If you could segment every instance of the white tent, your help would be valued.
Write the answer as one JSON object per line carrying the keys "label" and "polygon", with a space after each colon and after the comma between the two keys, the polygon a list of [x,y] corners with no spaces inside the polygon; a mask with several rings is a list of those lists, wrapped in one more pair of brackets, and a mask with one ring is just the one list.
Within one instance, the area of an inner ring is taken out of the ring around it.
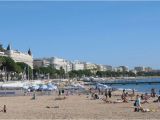
{"label": "white tent", "polygon": [[25,85],[21,82],[14,82],[10,83],[3,83],[1,87],[4,88],[23,88],[23,85]]}

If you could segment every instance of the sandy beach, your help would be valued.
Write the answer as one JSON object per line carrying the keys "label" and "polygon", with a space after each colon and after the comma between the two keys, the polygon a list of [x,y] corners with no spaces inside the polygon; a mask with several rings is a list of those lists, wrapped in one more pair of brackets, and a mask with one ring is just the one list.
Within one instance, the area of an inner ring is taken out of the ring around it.
{"label": "sandy beach", "polygon": [[[62,100],[55,100],[56,97],[60,98],[56,95],[51,95],[53,96],[38,96],[37,95],[36,100],[31,100],[32,96],[27,96],[5,97],[0,97],[0,107],[2,108],[3,104],[7,106],[7,113],[0,112],[0,119],[160,119],[160,109],[158,103],[153,103],[153,99],[150,99],[149,103],[148,103],[141,105],[145,108],[148,108],[154,110],[151,112],[134,112],[133,104],[133,100],[128,103],[105,103],[103,100],[99,99],[95,100],[91,100],[89,96],[85,95],[71,95],[66,97],[66,99]],[[113,96],[111,100],[113,101],[121,97],[119,96]]]}

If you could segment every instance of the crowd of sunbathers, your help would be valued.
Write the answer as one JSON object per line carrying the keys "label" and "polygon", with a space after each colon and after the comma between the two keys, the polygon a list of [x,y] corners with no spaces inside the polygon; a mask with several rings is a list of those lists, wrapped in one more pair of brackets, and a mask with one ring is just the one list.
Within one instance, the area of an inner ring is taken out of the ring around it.
{"label": "crowd of sunbathers", "polygon": [[[97,93],[96,89],[93,93],[92,90],[90,90],[91,96],[92,99],[97,100],[95,99],[100,99],[99,95],[100,96],[101,95],[105,96],[101,99],[107,103],[128,103],[130,101],[134,101],[133,105],[134,107],[134,111],[137,112],[141,111],[144,112],[148,112],[152,111],[152,110],[145,108],[143,108],[141,104],[149,103],[149,101],[148,100],[152,97],[156,99],[152,102],[160,102],[160,96],[157,96],[155,91],[155,89],[151,89],[151,94],[147,94],[147,93],[139,95],[140,94],[135,95],[135,91],[133,88],[132,93],[129,94],[125,89],[122,92],[121,99],[117,99],[116,101],[112,101],[107,98],[111,98],[112,96],[112,89],[107,90],[107,89],[102,91],[99,89]],[[134,98],[136,97],[136,99],[132,99]],[[130,100],[129,98],[130,96]],[[157,100],[156,98],[157,97]]]}

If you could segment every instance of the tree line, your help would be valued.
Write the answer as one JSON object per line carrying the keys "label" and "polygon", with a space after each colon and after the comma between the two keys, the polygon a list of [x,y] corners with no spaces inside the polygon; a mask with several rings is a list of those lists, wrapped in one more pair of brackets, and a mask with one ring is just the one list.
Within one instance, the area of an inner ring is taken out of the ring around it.
{"label": "tree line", "polygon": [[[125,71],[122,72],[118,71],[119,72],[111,71],[96,71],[95,69],[93,73],[93,70],[73,70],[69,72],[66,73],[64,69],[61,66],[59,70],[58,70],[51,66],[47,67],[44,67],[34,68],[32,71],[31,67],[24,63],[20,62],[16,62],[12,59],[9,57],[4,56],[0,56],[0,71],[1,69],[0,77],[1,81],[3,77],[6,80],[15,78],[20,80],[23,79],[23,75],[26,75],[26,79],[40,79],[49,78],[53,79],[58,78],[80,78],[85,76],[86,77],[91,77],[89,76],[98,77],[128,77],[145,76],[160,76],[160,72],[159,71],[155,72],[140,72],[136,73],[136,74],[130,71],[129,72]],[[4,73],[6,74],[1,74]]]}
{"label": "tree line", "polygon": [[24,73],[30,75],[26,77],[30,77],[31,79],[31,71],[32,73],[31,67],[26,64],[22,62],[18,62],[16,63],[12,58],[4,56],[0,56],[0,71],[1,69],[0,77],[1,81],[2,79],[9,80],[9,78],[11,79],[15,78],[18,79],[22,79],[23,72]]}
{"label": "tree line", "polygon": [[133,77],[142,76],[146,77],[153,76],[160,76],[160,71],[143,72],[139,72],[135,73],[131,71],[121,71],[123,72],[117,71],[118,72],[114,71],[100,71],[92,72],[92,70],[77,70],[79,71],[72,70],[74,71],[70,71],[69,74],[69,75],[71,78],[78,77],[80,78],[84,76],[89,77],[91,76],[96,77],[102,77],[100,78],[105,77]]}

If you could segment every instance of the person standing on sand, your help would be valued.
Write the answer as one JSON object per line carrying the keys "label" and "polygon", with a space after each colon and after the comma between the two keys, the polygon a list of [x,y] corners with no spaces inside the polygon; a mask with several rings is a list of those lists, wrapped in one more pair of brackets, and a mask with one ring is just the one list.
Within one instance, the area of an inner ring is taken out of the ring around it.
{"label": "person standing on sand", "polygon": [[33,94],[32,100],[35,100],[36,98],[36,91],[34,91]]}
{"label": "person standing on sand", "polygon": [[7,112],[6,107],[6,105],[4,105],[3,112],[6,113]]}
{"label": "person standing on sand", "polygon": [[63,96],[65,92],[63,88],[62,90],[62,94]]}
{"label": "person standing on sand", "polygon": [[151,90],[151,97],[155,97],[156,95],[155,89],[153,87]]}
{"label": "person standing on sand", "polygon": [[123,93],[125,94],[125,89],[123,89]]}
{"label": "person standing on sand", "polygon": [[160,88],[159,90],[159,97],[160,95]]}
{"label": "person standing on sand", "polygon": [[61,94],[61,90],[59,88],[59,95],[58,93],[59,97]]}
{"label": "person standing on sand", "polygon": [[113,97],[112,96],[112,94],[110,88],[108,92],[109,98]]}
{"label": "person standing on sand", "polygon": [[99,87],[98,89],[98,93],[100,96],[101,91]]}
{"label": "person standing on sand", "polygon": [[108,92],[106,88],[105,93],[106,101],[108,97]]}
{"label": "person standing on sand", "polygon": [[132,94],[135,95],[135,89],[132,89]]}

